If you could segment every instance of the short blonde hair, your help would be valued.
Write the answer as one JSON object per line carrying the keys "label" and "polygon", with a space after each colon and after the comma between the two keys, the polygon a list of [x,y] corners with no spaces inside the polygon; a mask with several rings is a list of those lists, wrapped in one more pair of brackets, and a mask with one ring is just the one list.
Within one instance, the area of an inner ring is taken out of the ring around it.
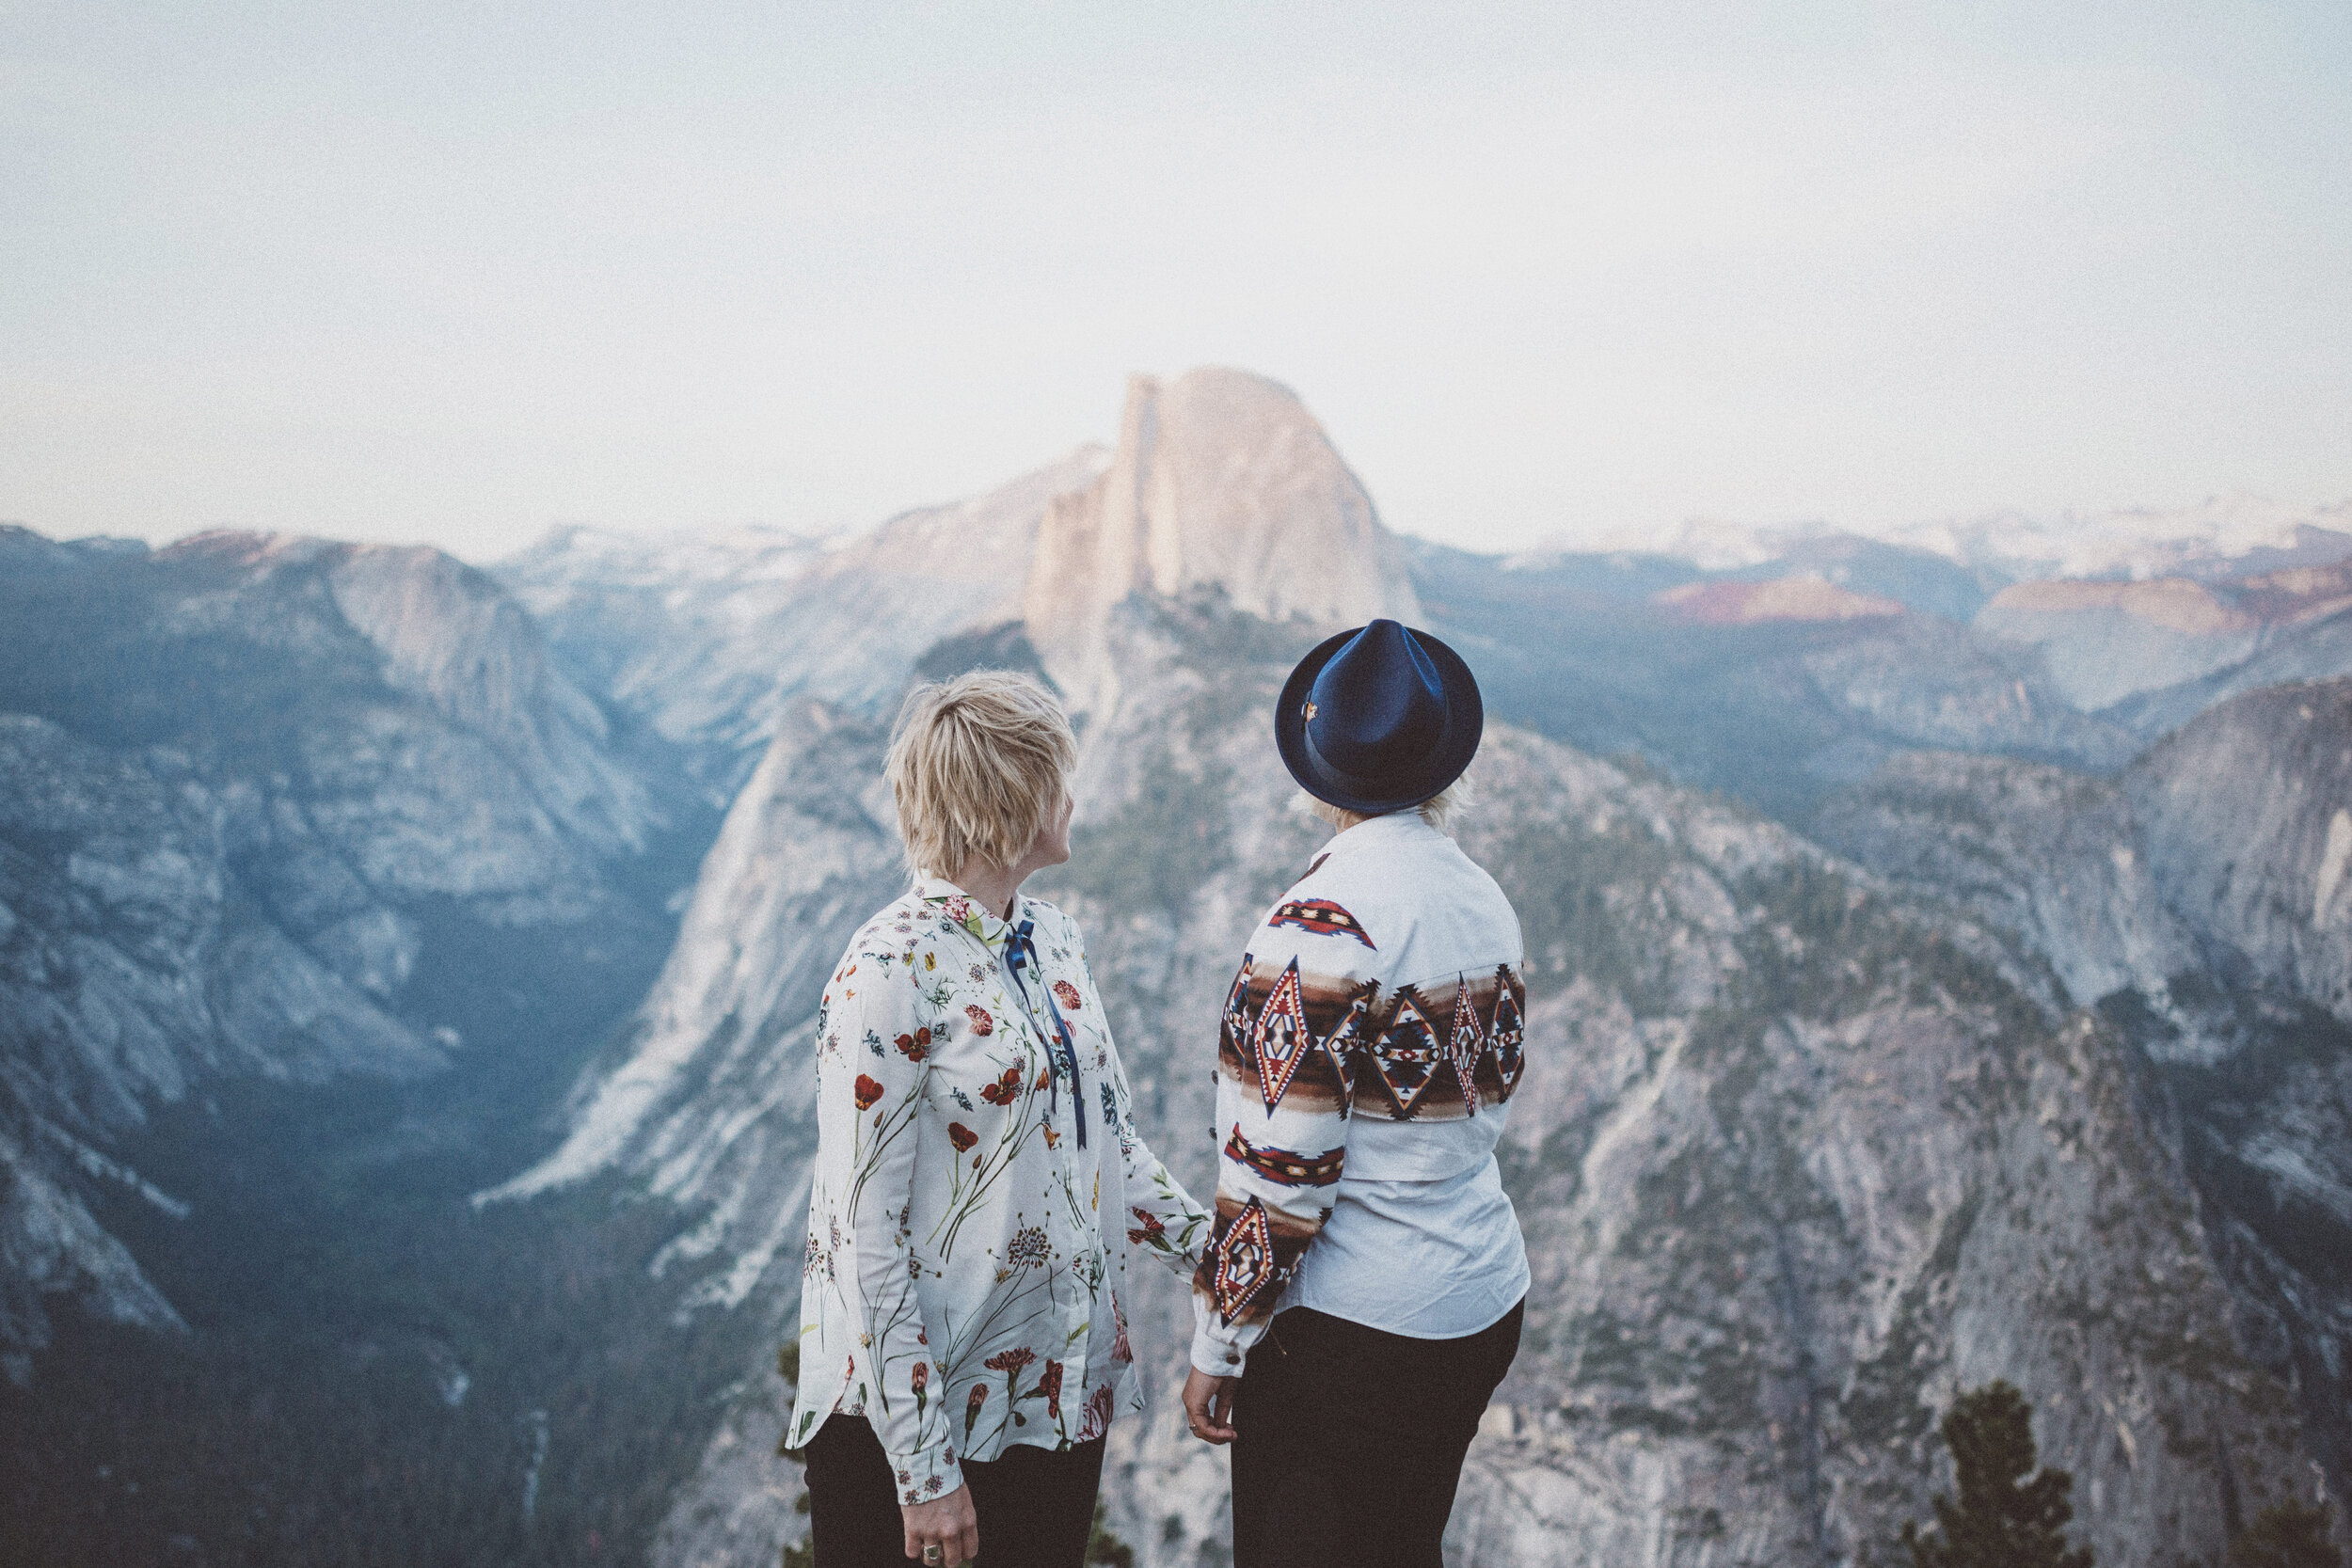
{"label": "short blonde hair", "polygon": [[1470,807],[1474,800],[1474,792],[1468,774],[1459,776],[1436,796],[1420,803],[1418,810],[1426,822],[1441,831],[1448,829],[1452,817]]}
{"label": "short blonde hair", "polygon": [[[1471,805],[1472,790],[1468,776],[1459,777],[1437,795],[1414,806],[1400,809],[1417,811],[1428,824],[1442,831],[1447,829],[1452,816]],[[1309,810],[1318,817],[1342,830],[1370,818],[1363,814],[1353,812],[1302,793]]]}
{"label": "short blonde hair", "polygon": [[973,858],[1003,867],[1016,863],[1058,810],[1077,754],[1074,734],[1058,702],[1033,678],[1009,672],[982,671],[916,687],[902,705],[886,763],[910,872],[953,877]]}

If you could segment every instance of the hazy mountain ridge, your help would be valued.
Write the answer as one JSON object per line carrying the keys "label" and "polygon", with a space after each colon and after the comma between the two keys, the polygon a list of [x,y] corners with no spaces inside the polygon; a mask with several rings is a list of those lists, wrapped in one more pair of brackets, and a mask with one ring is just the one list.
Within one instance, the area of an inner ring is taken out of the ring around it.
{"label": "hazy mountain ridge", "polygon": [[[2135,1032],[2066,1006],[2095,980],[2195,953],[2178,923],[2111,890],[2028,890],[2046,933],[2087,915],[2113,927],[2093,941],[2005,949],[1963,921],[1896,898],[1782,832],[1497,726],[1493,764],[1521,770],[1464,837],[1498,862],[1559,791],[1534,873],[1565,883],[1515,896],[1575,912],[1565,985],[1537,1013],[1584,1071],[1519,1118],[1513,1174],[1571,1353],[1529,1358],[1477,1454],[1456,1532],[1486,1560],[1574,1560],[1578,1551],[1662,1562],[1713,1541],[1740,1560],[1847,1560],[1921,1507],[1933,1408],[1957,1384],[2011,1375],[2042,1403],[2044,1449],[2077,1470],[2090,1532],[2110,1561],[2218,1543],[2228,1506],[2302,1474],[2286,1386],[2231,1347],[2250,1323],[2239,1238],[2204,1230],[2180,1146],[2148,1101]],[[1783,729],[1791,711],[1822,716],[1801,763],[1817,793],[1922,744],[1958,745],[2115,769],[2138,748],[2130,733],[2058,696],[2037,651],[1959,625],[1973,604],[1955,565],[1925,551],[1842,546],[1826,558],[1867,562],[1867,616],[1735,618],[1682,659],[1715,689],[1696,704],[1661,670],[1661,596],[1708,575],[1658,557],[1483,559],[1405,543],[1421,612],[1479,666],[1495,713],[1526,712],[1509,659],[1565,707],[1558,672],[1589,657],[1596,708],[1627,716],[1626,746],[1685,766],[1707,753],[1659,742],[1661,711],[1740,761],[1742,726]],[[1085,918],[1137,1080],[1153,1085],[1168,1154],[1193,1180],[1208,1174],[1182,1131],[1207,1109],[1181,1065],[1187,1019],[1212,1016],[1240,934],[1313,842],[1259,735],[1263,705],[1316,623],[1273,626],[1232,610],[1251,587],[1220,581],[1180,604],[1145,573],[1124,608],[1073,589],[1104,628],[1091,645],[1043,637],[1047,667],[1090,706],[1079,860],[1040,885]],[[697,1189],[643,1151],[615,1164],[712,1207],[678,1241],[759,1275],[746,1300],[779,1308],[785,1259],[738,1195],[798,1191],[784,1103],[713,1085],[675,1063],[744,1056],[746,1036],[784,1072],[816,986],[800,1001],[723,987],[665,1070],[660,1128],[703,1130],[694,1170],[731,1173]],[[777,1396],[755,1370],[662,1531],[662,1562],[750,1561],[796,1530],[790,1475],[760,1461],[758,1418]],[[1121,1529],[1150,1561],[1177,1562],[1219,1529],[1217,1457],[1184,1438],[1165,1407],[1120,1438]],[[812,863],[887,863],[886,820],[869,801],[825,823],[763,807],[762,832],[801,832]],[[2039,854],[2078,848],[2125,876],[2104,821],[2060,814]],[[789,919],[791,875],[746,893],[739,851],[713,905]],[[1177,1345],[1183,1295],[1170,1286],[1136,1306],[1139,1329]],[[1995,927],[2023,927],[2007,866],[1981,872]],[[2059,795],[2095,781],[2025,760],[1992,764]],[[755,1155],[712,1156],[709,1132],[753,1125]],[[1060,512],[1099,532],[1108,479]],[[848,758],[878,752],[879,732],[839,714]],[[858,915],[830,903],[807,926],[837,942]],[[1762,1392],[1724,1402],[1724,1344],[1734,1366]],[[1771,562],[1725,565],[1714,580],[1775,581]],[[801,730],[782,768],[823,767]],[[1822,965],[1868,976],[1842,999]],[[860,781],[845,771],[818,795],[855,798]],[[1607,930],[1638,914],[1639,950]],[[2026,955],[2048,952],[2064,991]],[[588,1104],[627,1069],[582,1086]],[[1731,1179],[1688,1180],[1694,1161]]]}
{"label": "hazy mountain ridge", "polygon": [[[2035,652],[1982,638],[1944,616],[1914,610],[1850,617],[1691,620],[1656,602],[1661,567],[1577,558],[1510,562],[1421,545],[1413,552],[1415,577],[1432,628],[1450,639],[1478,673],[1492,710],[1592,752],[1638,754],[1686,782],[1741,797],[1776,815],[1800,818],[1816,800],[1906,748],[1940,746],[2011,753],[2104,770],[2122,765],[2138,747],[2122,727],[2077,710],[2052,687]],[[1642,592],[1619,595],[1607,590],[1613,577]]]}
{"label": "hazy mountain ridge", "polygon": [[1865,528],[1817,521],[1756,525],[1697,517],[1670,529],[1616,531],[1549,543],[1542,554],[1594,554],[1645,551],[1675,557],[1709,571],[1752,571],[1823,550],[1849,555],[1859,546],[1907,552],[1947,562],[1975,576],[1987,593],[2008,584],[2048,578],[2130,580],[2176,577],[2206,581],[2352,559],[2352,500],[2305,508],[2244,494],[2226,494],[2173,508],[2125,508],[2101,513],[2036,516],[2017,510]]}
{"label": "hazy mountain ridge", "polygon": [[1993,597],[1972,623],[1980,632],[2039,649],[2069,700],[2087,709],[2106,709],[2143,736],[2161,735],[2224,695],[2281,680],[2347,673],[2345,644],[2352,640],[2352,563],[2337,562],[2205,582],[2179,577],[2127,581],[2046,580],[2017,584]]}
{"label": "hazy mountain ridge", "polygon": [[[1073,704],[1090,707],[1106,616],[1126,593],[1219,585],[1241,610],[1335,626],[1395,612],[1455,640],[1508,718],[1602,755],[1633,752],[1685,781],[1737,795],[1791,820],[1903,749],[1954,747],[2109,772],[2212,702],[2261,684],[2352,673],[2352,607],[2327,610],[2325,583],[2352,570],[2352,503],[2304,510],[2233,496],[2187,508],[2050,520],[2010,515],[1871,531],[1695,523],[1659,533],[1488,555],[1391,535],[1327,435],[1287,388],[1243,372],[1211,369],[1132,384],[1115,451],[1092,449],[958,508],[928,508],[842,544],[756,534],[665,545],[566,530],[493,569],[548,622],[568,665],[683,747],[716,800],[750,769],[784,700],[800,691],[870,713],[895,695],[916,649],[868,633],[932,603],[955,606],[914,642],[1019,621]],[[855,593],[842,585],[892,580],[925,518],[946,524],[973,577],[964,588],[925,580]],[[2218,631],[2180,631],[2162,607],[2194,598],[2222,608]]]}
{"label": "hazy mountain ridge", "polygon": [[491,570],[545,626],[560,657],[679,752],[706,794],[720,805],[731,800],[771,737],[786,703],[802,692],[834,704],[870,709],[898,691],[918,655],[942,638],[1018,619],[1039,522],[1055,499],[1081,490],[1105,469],[1110,453],[1088,445],[977,499],[902,513],[867,533],[835,544],[766,535],[658,543],[565,529]]}

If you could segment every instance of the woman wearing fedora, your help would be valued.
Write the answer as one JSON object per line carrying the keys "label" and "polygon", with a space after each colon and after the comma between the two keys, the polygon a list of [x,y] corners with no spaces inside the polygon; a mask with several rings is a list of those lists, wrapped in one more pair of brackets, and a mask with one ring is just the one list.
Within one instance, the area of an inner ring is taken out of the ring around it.
{"label": "woman wearing fedora", "polygon": [[803,1270],[799,1390],[788,1440],[805,1452],[816,1560],[826,1568],[957,1567],[981,1553],[1001,1568],[1082,1568],[1108,1428],[1116,1412],[1142,1408],[1127,1326],[1130,1253],[1155,1254],[1182,1276],[1192,1275],[1209,1221],[1145,1145],[1135,1127],[1133,1101],[1074,921],[1017,891],[1030,872],[1068,860],[1074,737],[1058,704],[1025,677],[983,672],[914,690],[904,708],[886,765],[914,885],[857,932],[827,987],[816,1024],[818,1139]]}
{"label": "woman wearing fedora", "polygon": [[1442,1567],[1440,1545],[1468,1445],[1517,1348],[1530,1271],[1493,1154],[1522,1068],[1521,929],[1502,890],[1440,829],[1482,734],[1482,701],[1469,668],[1438,639],[1383,619],[1314,648],[1285,683],[1274,726],[1282,760],[1338,832],[1252,935],[1222,1013],[1216,1132],[1222,1144],[1213,1238],[1193,1276],[1196,1328],[1184,1401],[1191,1430],[1210,1443],[1232,1443],[1235,1568]]}

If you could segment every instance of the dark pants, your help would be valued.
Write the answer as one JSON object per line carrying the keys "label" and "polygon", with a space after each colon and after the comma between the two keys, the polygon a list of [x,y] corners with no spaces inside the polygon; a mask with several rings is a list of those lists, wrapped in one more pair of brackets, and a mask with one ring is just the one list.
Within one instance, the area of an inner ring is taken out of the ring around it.
{"label": "dark pants", "polygon": [[1235,1568],[1443,1568],[1441,1544],[1466,1452],[1489,1399],[1517,1354],[1524,1303],[1486,1330],[1454,1339],[1422,1339],[1391,1334],[1301,1307],[1280,1312],[1250,1354],[1236,1400],[1232,1464]]}
{"label": "dark pants", "polygon": [[[963,1461],[962,1471],[977,1513],[980,1555],[977,1561],[986,1568],[1084,1568],[1105,1447],[1099,1438],[1059,1452],[1034,1446],[1009,1446],[994,1462]],[[866,1419],[836,1413],[826,1419],[805,1448],[815,1568],[906,1568],[903,1523],[892,1466]]]}

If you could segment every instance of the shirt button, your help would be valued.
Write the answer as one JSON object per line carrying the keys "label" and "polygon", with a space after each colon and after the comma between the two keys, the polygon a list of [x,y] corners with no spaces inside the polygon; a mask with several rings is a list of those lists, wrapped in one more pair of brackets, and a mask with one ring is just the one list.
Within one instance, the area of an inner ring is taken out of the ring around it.
{"label": "shirt button", "polygon": [[1224,1359],[1227,1364],[1233,1364],[1239,1362],[1240,1356],[1235,1353],[1229,1351],[1224,1354]]}

